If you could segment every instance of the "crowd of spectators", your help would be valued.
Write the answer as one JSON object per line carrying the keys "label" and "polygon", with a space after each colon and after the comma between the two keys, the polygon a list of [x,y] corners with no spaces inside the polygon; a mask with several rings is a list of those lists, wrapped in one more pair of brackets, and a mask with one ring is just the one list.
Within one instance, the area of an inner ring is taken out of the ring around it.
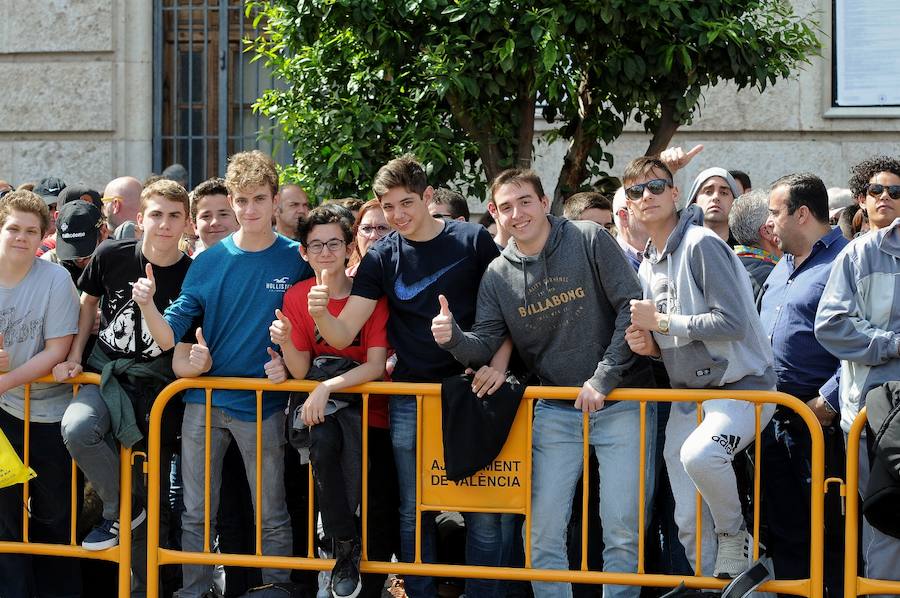
{"label": "crowd of spectators", "polygon": [[[256,392],[213,389],[209,413],[205,390],[189,390],[166,411],[161,430],[163,484],[160,535],[165,546],[196,552],[208,545],[224,553],[254,553],[255,508],[261,508],[261,552],[266,555],[307,555],[307,501],[316,501],[315,550],[336,562],[330,573],[192,565],[165,568],[163,594],[183,598],[239,596],[259,583],[291,584],[300,595],[381,596],[386,576],[361,573],[361,471],[368,469],[368,559],[412,561],[418,543],[425,563],[447,560],[435,513],[417,511],[417,410],[415,396],[370,396],[367,463],[362,462],[362,401],[346,389],[369,381],[434,382],[466,377],[472,400],[495,400],[526,384],[576,387],[576,401],[539,400],[533,410],[530,539],[523,543],[522,516],[463,512],[457,526],[466,539],[459,559],[470,565],[515,566],[524,563],[523,544],[535,569],[567,569],[580,563],[580,484],[590,484],[590,567],[615,572],[637,572],[639,540],[638,493],[644,473],[647,572],[734,578],[751,566],[753,515],[748,449],[761,425],[761,541],[779,580],[809,577],[811,441],[805,422],[791,409],[732,399],[729,390],[778,390],[799,398],[820,422],[825,439],[827,476],[843,477],[848,432],[871,392],[900,377],[900,160],[878,155],[852,166],[848,190],[830,189],[814,173],[788,173],[764,187],[752,187],[748,173],[709,164],[681,196],[674,174],[703,155],[701,146],[634,159],[626,165],[614,196],[586,189],[565,199],[561,216],[554,216],[540,177],[529,169],[508,169],[493,179],[482,223],[472,223],[467,198],[452,189],[432,187],[423,168],[410,154],[393,160],[373,174],[373,198],[313,199],[297,183],[280,184],[273,160],[257,150],[232,155],[225,174],[186,190],[188,173],[177,164],[143,182],[129,175],[110,180],[102,192],[52,176],[16,187],[0,179],[0,429],[21,456],[25,449],[26,385],[30,384],[29,465],[38,473],[25,506],[20,485],[0,489],[0,540],[22,540],[22,507],[29,509],[30,542],[68,543],[72,457],[79,467],[75,491],[82,547],[93,552],[115,547],[123,524],[132,528],[132,597],[145,594],[147,493],[139,462],[135,467],[131,521],[119,522],[119,445],[146,451],[150,410],[159,391],[178,377],[226,376],[319,381],[310,393],[263,392],[261,439],[257,438]],[[92,595],[88,565],[71,558],[4,554],[0,556],[0,597]],[[467,579],[466,597],[595,595],[598,588],[556,583]],[[867,578],[900,579],[900,539],[864,521],[862,552]],[[638,402],[609,400],[615,388],[717,389],[721,397],[703,402],[700,424],[694,403],[649,403],[643,438]],[[843,593],[843,523],[840,502],[826,501],[825,588],[830,597]],[[448,586],[431,577],[407,575],[389,591],[418,598],[446,595]],[[860,444],[860,493],[866,493],[870,463],[880,458],[869,431]],[[101,385],[83,385],[74,397],[68,380],[84,372],[100,373]],[[604,596],[638,598],[641,587],[607,585]],[[588,417],[590,471],[582,471],[582,418]],[[316,496],[309,497],[305,482],[312,467]],[[637,463],[642,444],[648,459],[643,473]],[[58,383],[32,383],[50,373]]]}

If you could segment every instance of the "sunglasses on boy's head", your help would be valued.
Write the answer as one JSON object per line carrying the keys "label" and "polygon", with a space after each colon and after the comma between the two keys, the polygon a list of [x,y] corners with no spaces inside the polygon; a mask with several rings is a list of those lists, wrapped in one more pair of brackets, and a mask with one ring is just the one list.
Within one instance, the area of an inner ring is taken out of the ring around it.
{"label": "sunglasses on boy's head", "polygon": [[672,181],[667,179],[657,178],[641,184],[637,184],[624,189],[626,197],[633,200],[640,200],[643,196],[644,190],[645,188],[650,191],[653,195],[660,195],[665,191],[666,187],[672,185]]}
{"label": "sunglasses on boy's head", "polygon": [[884,185],[874,183],[866,185],[866,191],[869,196],[874,197],[880,197],[886,189],[890,198],[896,200],[900,199],[900,185]]}

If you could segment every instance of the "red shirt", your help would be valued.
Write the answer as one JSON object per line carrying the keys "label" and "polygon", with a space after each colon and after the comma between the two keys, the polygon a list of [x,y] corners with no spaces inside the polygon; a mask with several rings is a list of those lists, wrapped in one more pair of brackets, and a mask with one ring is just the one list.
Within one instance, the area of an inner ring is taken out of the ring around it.
{"label": "red shirt", "polygon": [[[377,303],[374,311],[352,343],[344,349],[338,349],[331,346],[321,337],[313,320],[308,311],[307,296],[310,288],[317,283],[314,277],[293,285],[285,294],[283,311],[292,324],[292,341],[296,349],[309,352],[312,357],[323,355],[331,355],[349,358],[360,363],[367,362],[367,349],[375,347],[389,348],[386,327],[388,316],[388,309],[386,297],[381,298]],[[370,395],[369,406],[369,426],[381,428],[388,428],[388,414],[387,397],[383,395]],[[339,316],[349,298],[329,299],[328,310],[332,315]]]}
{"label": "red shirt", "polygon": [[56,237],[55,232],[53,235],[49,235],[44,238],[35,255],[39,257],[48,252],[56,248]]}

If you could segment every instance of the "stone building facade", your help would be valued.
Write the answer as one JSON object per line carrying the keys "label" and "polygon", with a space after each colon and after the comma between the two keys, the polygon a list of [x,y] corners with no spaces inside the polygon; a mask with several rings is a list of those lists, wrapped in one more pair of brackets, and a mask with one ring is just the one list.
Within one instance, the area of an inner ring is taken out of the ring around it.
{"label": "stone building facade", "polygon": [[53,174],[71,183],[80,181],[101,188],[111,178],[128,173],[141,177],[150,174],[152,138],[152,0],[1,0],[0,5],[0,121],[0,177],[17,184]]}

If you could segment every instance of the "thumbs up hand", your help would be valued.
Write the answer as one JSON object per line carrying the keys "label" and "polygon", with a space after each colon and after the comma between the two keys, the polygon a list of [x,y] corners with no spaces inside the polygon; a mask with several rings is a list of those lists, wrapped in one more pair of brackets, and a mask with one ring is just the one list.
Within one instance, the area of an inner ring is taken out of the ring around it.
{"label": "thumbs up hand", "polygon": [[142,308],[152,303],[156,291],[155,280],[153,272],[152,264],[147,263],[145,269],[146,277],[140,278],[133,284],[132,291],[132,299]]}
{"label": "thumbs up hand", "polygon": [[275,344],[282,346],[288,345],[291,341],[292,328],[292,324],[290,320],[280,309],[276,309],[275,314],[276,318],[269,327],[271,341]]}
{"label": "thumbs up hand", "polygon": [[317,284],[311,288],[308,294],[308,311],[313,318],[321,316],[327,315],[327,307],[329,299],[329,288],[330,276],[327,269],[323,269],[320,274],[316,273],[316,280]]}
{"label": "thumbs up hand", "polygon": [[453,324],[454,322],[452,312],[450,311],[448,301],[444,295],[439,295],[440,312],[432,321],[431,329],[435,342],[442,345],[450,342],[452,336]]}
{"label": "thumbs up hand", "polygon": [[206,373],[211,369],[212,363],[211,355],[208,346],[202,333],[202,329],[198,326],[196,333],[197,343],[192,344],[189,356],[189,361],[192,366],[198,369],[202,373]]}
{"label": "thumbs up hand", "polygon": [[0,372],[6,372],[10,370],[10,358],[9,353],[5,350],[4,341],[4,337],[2,333],[0,333]]}
{"label": "thumbs up hand", "polygon": [[264,370],[269,380],[274,383],[280,383],[287,380],[287,372],[282,357],[270,347],[267,347],[267,351],[271,359],[264,366]]}

